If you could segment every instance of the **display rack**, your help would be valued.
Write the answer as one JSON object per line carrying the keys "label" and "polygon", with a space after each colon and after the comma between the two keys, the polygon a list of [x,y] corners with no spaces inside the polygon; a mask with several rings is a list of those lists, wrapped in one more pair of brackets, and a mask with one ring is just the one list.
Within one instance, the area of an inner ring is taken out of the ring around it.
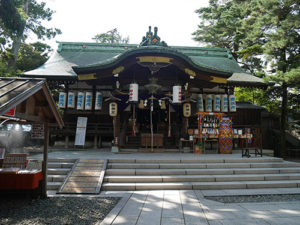
{"label": "display rack", "polygon": [[198,137],[198,141],[202,147],[202,151],[206,152],[205,151],[205,143],[210,143],[212,147],[212,142],[217,142],[217,146],[218,145],[219,131],[219,122],[224,114],[225,113],[205,112],[198,112]]}

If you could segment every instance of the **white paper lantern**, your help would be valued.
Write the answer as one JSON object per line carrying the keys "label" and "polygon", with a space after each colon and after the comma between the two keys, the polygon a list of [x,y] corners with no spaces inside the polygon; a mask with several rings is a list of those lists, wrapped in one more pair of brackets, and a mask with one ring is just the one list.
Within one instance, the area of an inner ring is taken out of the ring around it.
{"label": "white paper lantern", "polygon": [[60,92],[59,95],[59,99],[58,106],[61,108],[66,108],[66,98],[67,96],[65,92]]}
{"label": "white paper lantern", "polygon": [[198,94],[197,99],[197,108],[198,112],[203,112],[204,111],[203,100],[203,95],[202,94]]}
{"label": "white paper lantern", "polygon": [[212,112],[212,96],[213,95],[210,94],[206,95],[206,112]]}
{"label": "white paper lantern", "polygon": [[96,92],[95,108],[95,110],[101,110],[102,108],[102,99],[103,101],[102,97],[102,93],[100,92]]}
{"label": "white paper lantern", "polygon": [[190,117],[191,115],[191,104],[189,103],[184,103],[183,106],[183,113],[184,117]]}
{"label": "white paper lantern", "polygon": [[75,106],[75,93],[73,92],[68,92],[68,96],[67,105],[68,108],[74,108]]}
{"label": "white paper lantern", "polygon": [[224,112],[228,112],[228,95],[225,94],[221,96],[221,111]]}
{"label": "white paper lantern", "polygon": [[221,96],[219,95],[214,95],[214,110],[212,111],[219,112],[220,112],[221,106]]}
{"label": "white paper lantern", "polygon": [[85,95],[85,110],[91,110],[92,108],[92,92],[86,92]]}
{"label": "white paper lantern", "polygon": [[181,86],[177,85],[178,86],[173,86],[173,103],[178,104],[182,103],[181,102],[181,96],[182,98],[181,93]]}
{"label": "white paper lantern", "polygon": [[113,102],[109,103],[109,115],[113,117],[117,116],[118,111],[118,107],[116,102]]}
{"label": "white paper lantern", "polygon": [[236,100],[234,95],[229,95],[229,108],[230,112],[236,112]]}
{"label": "white paper lantern", "polygon": [[84,96],[85,96],[83,92],[78,92],[77,101],[77,108],[76,106],[77,110],[83,110],[84,108]]}
{"label": "white paper lantern", "polygon": [[129,89],[129,102],[138,102],[138,84],[135,83],[131,83]]}

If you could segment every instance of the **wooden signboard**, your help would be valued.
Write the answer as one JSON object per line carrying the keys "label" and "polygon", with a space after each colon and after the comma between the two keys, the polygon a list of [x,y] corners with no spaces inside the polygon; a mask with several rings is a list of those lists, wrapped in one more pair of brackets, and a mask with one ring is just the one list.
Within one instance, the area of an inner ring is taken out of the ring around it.
{"label": "wooden signboard", "polygon": [[38,124],[32,124],[31,138],[34,139],[44,139],[44,124],[40,124],[36,123]]}

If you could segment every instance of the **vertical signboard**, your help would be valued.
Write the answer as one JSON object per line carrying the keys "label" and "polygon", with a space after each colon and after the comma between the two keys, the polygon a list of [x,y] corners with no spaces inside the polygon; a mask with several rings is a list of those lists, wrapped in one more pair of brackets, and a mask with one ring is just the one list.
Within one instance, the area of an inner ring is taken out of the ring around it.
{"label": "vertical signboard", "polygon": [[86,131],[87,123],[87,117],[78,117],[76,130],[75,143],[76,146],[84,146],[85,142]]}
{"label": "vertical signboard", "polygon": [[44,139],[44,124],[37,123],[33,123],[35,124],[32,124],[31,137],[33,139]]}

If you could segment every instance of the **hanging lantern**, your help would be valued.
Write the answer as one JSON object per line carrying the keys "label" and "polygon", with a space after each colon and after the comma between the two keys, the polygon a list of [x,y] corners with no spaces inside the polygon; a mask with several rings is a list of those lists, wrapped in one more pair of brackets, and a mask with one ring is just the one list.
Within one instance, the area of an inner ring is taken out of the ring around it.
{"label": "hanging lantern", "polygon": [[145,100],[139,100],[139,103],[138,108],[140,109],[144,109],[145,108],[144,101]]}
{"label": "hanging lantern", "polygon": [[84,93],[82,92],[78,92],[77,101],[77,110],[83,110],[84,108]]}
{"label": "hanging lantern", "polygon": [[67,96],[65,92],[60,92],[59,95],[59,99],[58,106],[61,108],[66,108],[66,96]]}
{"label": "hanging lantern", "polygon": [[210,94],[206,95],[206,112],[212,112],[212,96],[213,95]]}
{"label": "hanging lantern", "polygon": [[221,96],[221,108],[222,112],[228,112],[228,96],[229,95],[225,94]]}
{"label": "hanging lantern", "polygon": [[165,100],[161,100],[160,108],[163,110],[167,109],[166,108],[166,104]]}
{"label": "hanging lantern", "polygon": [[236,100],[234,95],[229,95],[229,108],[230,112],[236,112]]}
{"label": "hanging lantern", "polygon": [[220,112],[221,108],[221,96],[219,95],[214,95],[214,110],[212,111],[219,112]]}
{"label": "hanging lantern", "polygon": [[70,108],[74,108],[75,106],[75,93],[73,92],[68,92],[68,96],[67,107]]}
{"label": "hanging lantern", "polygon": [[189,103],[184,103],[183,106],[183,113],[184,117],[190,117],[191,115],[191,104]]}
{"label": "hanging lantern", "polygon": [[95,108],[95,110],[101,110],[102,108],[102,99],[103,101],[102,97],[102,93],[100,92],[96,92]]}
{"label": "hanging lantern", "polygon": [[181,86],[177,85],[175,86],[173,86],[173,103],[176,104],[180,104],[181,102],[181,96],[182,98],[181,93]]}
{"label": "hanging lantern", "polygon": [[85,110],[91,110],[92,108],[92,92],[86,92],[85,95]]}
{"label": "hanging lantern", "polygon": [[202,94],[198,94],[197,99],[197,111],[199,112],[203,112],[204,111],[203,100],[203,95]]}
{"label": "hanging lantern", "polygon": [[138,102],[138,84],[135,83],[131,83],[129,89],[129,102]]}
{"label": "hanging lantern", "polygon": [[116,102],[112,102],[110,103],[109,104],[109,115],[113,117],[117,116],[117,115],[118,111],[117,113],[118,107]]}

